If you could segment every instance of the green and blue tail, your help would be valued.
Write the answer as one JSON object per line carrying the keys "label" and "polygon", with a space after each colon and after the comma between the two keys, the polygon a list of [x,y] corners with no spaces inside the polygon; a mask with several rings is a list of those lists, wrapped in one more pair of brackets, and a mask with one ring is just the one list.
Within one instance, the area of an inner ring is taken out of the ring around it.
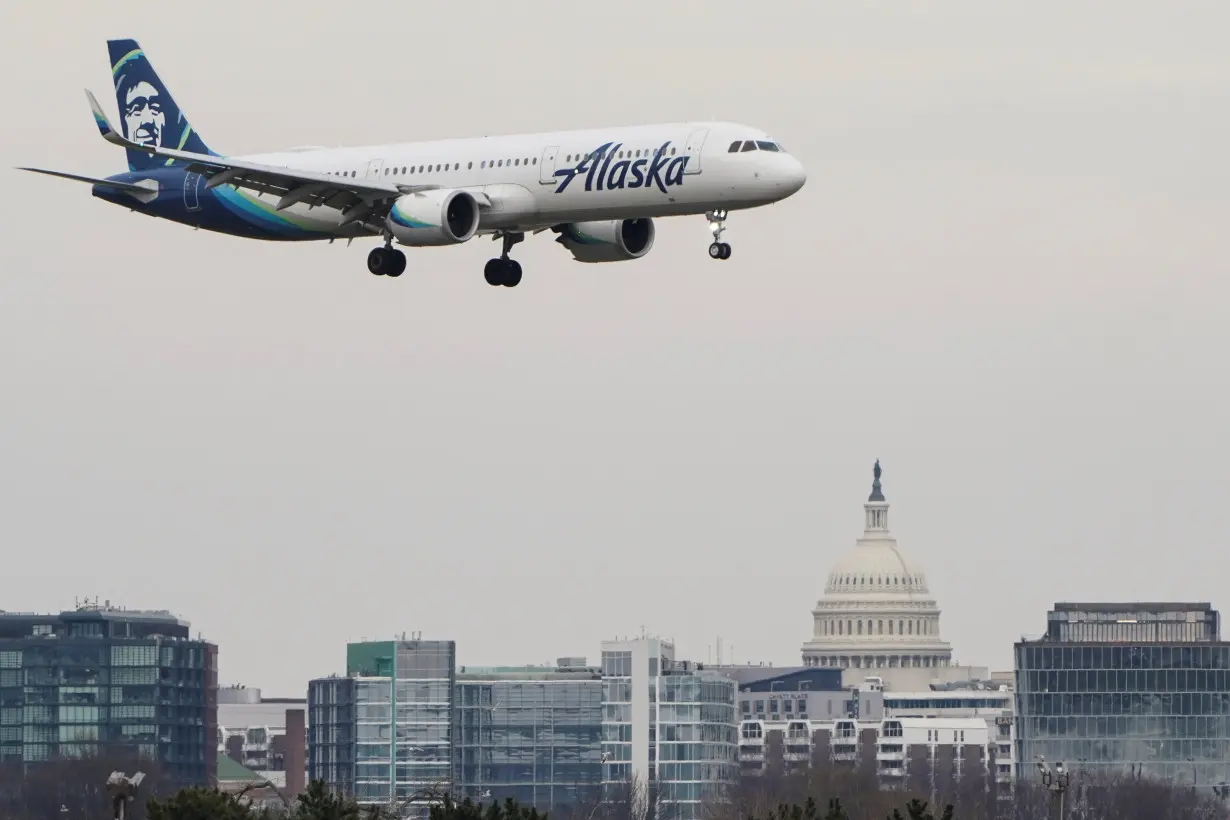
{"label": "green and blue tail", "polygon": [[[203,154],[216,155],[191,126],[186,116],[160,78],[137,41],[130,39],[108,40],[108,48],[122,135],[133,142]],[[138,150],[126,149],[129,170],[134,171],[173,164],[175,160],[160,158]]]}

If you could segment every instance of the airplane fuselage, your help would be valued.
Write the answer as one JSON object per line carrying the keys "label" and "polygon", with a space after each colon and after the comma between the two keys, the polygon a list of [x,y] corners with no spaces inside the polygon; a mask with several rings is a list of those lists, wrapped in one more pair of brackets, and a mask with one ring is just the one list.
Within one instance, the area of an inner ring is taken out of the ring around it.
{"label": "airplane fuselage", "polygon": [[[478,233],[530,231],[568,223],[675,216],[764,206],[792,195],[807,178],[801,164],[765,133],[747,126],[723,122],[691,122],[340,148],[315,148],[233,157],[269,166],[284,167],[358,180],[464,190],[485,196],[490,205],[481,211]],[[140,212],[202,229],[251,238],[298,241],[372,236],[371,230],[334,208],[297,203],[277,208],[283,196],[222,183],[209,188],[209,176],[191,171],[178,161],[144,170],[123,172],[107,179],[148,187],[149,196],[95,185],[94,196]]]}

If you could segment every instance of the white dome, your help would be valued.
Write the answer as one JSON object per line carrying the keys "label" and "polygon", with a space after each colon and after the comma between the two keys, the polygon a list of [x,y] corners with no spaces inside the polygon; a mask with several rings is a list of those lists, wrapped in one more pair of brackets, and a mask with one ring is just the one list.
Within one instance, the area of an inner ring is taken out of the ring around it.
{"label": "white dome", "polygon": [[882,493],[880,482],[881,471],[877,460],[872,492],[865,506],[865,531],[852,550],[844,554],[829,571],[823,594],[813,610],[813,637],[802,647],[805,665],[853,668],[934,667],[951,663],[951,647],[941,639],[939,627],[940,610],[930,595],[923,569],[905,558],[888,528],[888,504]]}
{"label": "white dome", "polygon": [[924,596],[928,594],[926,578],[922,570],[912,565],[899,551],[895,539],[880,540],[864,543],[864,539],[860,539],[860,543],[837,562],[830,571],[824,591],[826,597],[837,595],[870,596]]}

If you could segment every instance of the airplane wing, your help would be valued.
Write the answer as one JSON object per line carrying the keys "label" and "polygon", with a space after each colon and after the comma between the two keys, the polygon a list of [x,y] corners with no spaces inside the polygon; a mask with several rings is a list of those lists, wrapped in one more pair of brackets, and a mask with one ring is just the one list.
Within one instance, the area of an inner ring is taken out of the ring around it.
{"label": "airplane wing", "polygon": [[335,208],[347,215],[342,224],[383,215],[401,195],[437,189],[439,185],[410,185],[340,176],[286,167],[271,166],[232,158],[145,145],[126,139],[113,128],[94,95],[86,90],[96,123],[103,138],[112,144],[187,163],[187,170],[207,175],[206,189],[226,184],[281,196],[275,208],[281,210],[297,203]]}

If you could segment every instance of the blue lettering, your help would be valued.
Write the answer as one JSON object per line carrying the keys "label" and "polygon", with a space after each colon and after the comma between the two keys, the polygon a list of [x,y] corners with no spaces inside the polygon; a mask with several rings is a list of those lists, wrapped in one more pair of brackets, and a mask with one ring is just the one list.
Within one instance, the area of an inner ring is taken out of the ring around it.
{"label": "blue lettering", "polygon": [[683,184],[684,169],[689,158],[687,155],[674,158],[666,172],[664,183],[668,186],[674,186]]}
{"label": "blue lettering", "polygon": [[652,158],[622,159],[615,161],[623,143],[606,142],[593,152],[583,156],[575,166],[554,171],[554,175],[560,182],[554,193],[563,193],[575,177],[585,175],[584,191],[633,189],[655,185],[661,192],[666,193],[668,188],[683,185],[689,156],[671,156],[670,149],[671,142],[667,140],[654,152]]}
{"label": "blue lettering", "polygon": [[622,144],[614,144],[606,153],[602,167],[597,176],[597,190],[602,190],[604,186],[604,181],[607,177],[607,170],[616,155],[616,151],[620,148]]}
{"label": "blue lettering", "polygon": [[625,180],[630,164],[629,160],[625,159],[617,162],[611,169],[607,181],[606,186],[609,190],[622,189],[625,187]]}
{"label": "blue lettering", "polygon": [[655,154],[647,174],[646,186],[656,182],[660,190],[666,194],[666,185],[660,174],[664,169],[669,159],[667,151],[670,142],[665,142]]}
{"label": "blue lettering", "polygon": [[644,178],[643,168],[646,162],[646,159],[636,159],[631,166],[632,180],[628,185],[627,188],[639,188],[643,184]]}
{"label": "blue lettering", "polygon": [[587,173],[589,174],[586,184],[586,189],[589,190],[593,175],[593,170],[596,165],[592,158],[611,144],[600,147],[595,154],[583,157],[575,167],[558,169],[554,173],[554,177],[563,178],[555,193],[562,193],[576,176]]}

